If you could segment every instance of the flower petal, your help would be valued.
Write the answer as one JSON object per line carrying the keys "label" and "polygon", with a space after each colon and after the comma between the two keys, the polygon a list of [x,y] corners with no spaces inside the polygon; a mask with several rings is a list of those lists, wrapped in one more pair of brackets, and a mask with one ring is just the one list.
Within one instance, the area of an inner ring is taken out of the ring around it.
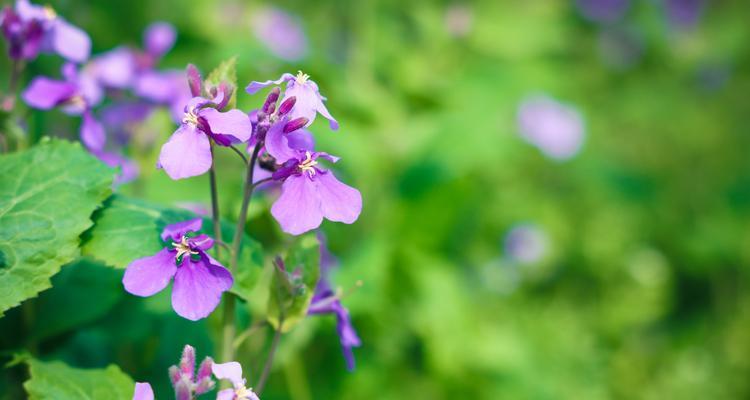
{"label": "flower petal", "polygon": [[153,256],[138,259],[130,263],[126,269],[123,279],[123,283],[126,291],[137,296],[146,297],[157,293],[165,288],[177,270],[174,255],[169,249],[165,248]]}
{"label": "flower petal", "polygon": [[287,141],[289,146],[293,149],[305,151],[314,151],[315,140],[311,132],[305,129],[300,129],[293,132],[286,134]]}
{"label": "flower petal", "polygon": [[89,58],[91,47],[91,41],[88,35],[81,29],[70,24],[66,21],[60,18],[55,18],[52,33],[49,44],[52,50],[68,60],[79,63],[85,62]]}
{"label": "flower petal", "polygon": [[231,388],[227,389],[225,389],[218,392],[217,395],[216,400],[234,400],[235,391]]}
{"label": "flower petal", "polygon": [[361,211],[362,205],[362,198],[359,191],[338,181],[331,171],[323,171],[316,176],[315,181],[321,204],[320,206],[323,214],[328,220],[351,224],[357,219]]}
{"label": "flower petal", "polygon": [[54,107],[73,96],[77,89],[73,83],[51,79],[44,77],[38,77],[33,79],[29,85],[21,95],[24,101],[30,106],[34,108],[46,110]]}
{"label": "flower petal", "polygon": [[268,86],[273,85],[278,85],[285,81],[293,80],[294,76],[288,73],[284,73],[279,79],[275,80],[269,80],[264,82],[252,81],[245,89],[247,93],[252,95],[256,93],[260,90]]}
{"label": "flower petal", "polygon": [[244,380],[242,377],[242,369],[241,364],[235,361],[219,364],[214,363],[211,368],[214,375],[218,380],[226,379],[232,382],[234,386],[244,385]]}
{"label": "flower petal", "polygon": [[154,400],[154,394],[152,389],[149,383],[144,383],[136,382],[135,387],[134,393],[133,400]]}
{"label": "flower petal", "polygon": [[318,227],[322,221],[323,215],[321,211],[321,207],[320,200],[316,191],[316,185],[304,174],[300,175],[291,175],[283,183],[280,196],[273,205],[271,209],[271,213],[281,226],[282,230],[290,234],[297,235]]}
{"label": "flower petal", "polygon": [[205,119],[208,124],[212,134],[216,136],[225,137],[230,142],[243,142],[248,141],[252,133],[252,125],[249,116],[240,110],[234,109],[227,112],[220,112],[213,108],[204,108],[199,112],[199,116]]}
{"label": "flower petal", "polygon": [[106,140],[105,131],[103,125],[93,116],[91,112],[88,111],[84,113],[80,131],[81,139],[87,149],[95,152],[103,150]]}
{"label": "flower petal", "polygon": [[192,125],[186,124],[180,127],[162,147],[159,159],[159,167],[163,168],[172,179],[181,179],[200,175],[208,171],[212,164],[212,157],[208,137]]}
{"label": "flower petal", "polygon": [[115,88],[127,88],[132,84],[136,71],[136,61],[133,53],[127,47],[118,47],[95,57],[90,64],[93,69],[93,73],[98,81],[105,86]]}
{"label": "flower petal", "polygon": [[232,276],[225,268],[210,264],[207,258],[203,257],[197,261],[193,261],[189,257],[185,257],[175,276],[172,294],[172,305],[177,314],[187,319],[195,321],[206,317],[218,306],[222,294],[232,283],[227,284],[227,279],[231,283]]}
{"label": "flower petal", "polygon": [[290,148],[286,134],[283,133],[283,129],[287,119],[281,119],[272,125],[266,134],[265,145],[266,152],[275,158],[278,164],[282,164],[288,160],[292,159],[296,159],[298,155],[298,151]]}
{"label": "flower petal", "polygon": [[201,217],[193,219],[176,223],[167,225],[163,230],[161,234],[162,240],[167,241],[170,239],[173,241],[180,241],[184,235],[190,232],[198,232],[202,227],[203,221]]}

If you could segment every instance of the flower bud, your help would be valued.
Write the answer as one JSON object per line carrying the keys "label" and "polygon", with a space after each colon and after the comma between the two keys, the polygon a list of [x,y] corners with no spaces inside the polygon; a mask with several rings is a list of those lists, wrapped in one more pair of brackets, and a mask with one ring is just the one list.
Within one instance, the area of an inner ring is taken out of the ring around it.
{"label": "flower bud", "polygon": [[283,129],[283,133],[288,133],[293,132],[302,128],[307,125],[308,121],[309,122],[308,118],[304,117],[300,117],[290,121],[285,125]]}
{"label": "flower bud", "polygon": [[226,82],[222,81],[219,85],[218,89],[219,93],[223,96],[220,101],[217,105],[217,110],[222,110],[226,107],[232,96],[234,89],[234,87]]}
{"label": "flower bud", "polygon": [[192,64],[188,64],[187,69],[187,77],[190,90],[193,97],[200,96],[201,92],[201,88],[202,82],[200,74],[197,68]]}
{"label": "flower bud", "polygon": [[199,381],[207,377],[211,377],[212,373],[212,369],[213,361],[211,357],[206,357],[201,363],[198,369],[196,380]]}
{"label": "flower bud", "polygon": [[195,368],[195,350],[191,345],[186,345],[183,350],[182,357],[181,357],[179,366],[181,373],[181,375],[189,380],[192,380],[193,375]]}
{"label": "flower bud", "polygon": [[181,373],[178,367],[173,365],[168,370],[169,377],[171,382],[174,387],[179,381],[181,377]]}
{"label": "flower bud", "polygon": [[296,96],[292,96],[287,99],[283,101],[279,108],[278,112],[279,116],[282,116],[288,114],[292,109],[296,103]]}
{"label": "flower bud", "polygon": [[199,380],[196,385],[195,388],[195,393],[196,395],[200,395],[212,390],[215,386],[215,382],[209,377],[205,377],[205,378]]}
{"label": "flower bud", "polygon": [[276,106],[275,105],[278,100],[280,94],[280,90],[278,87],[274,87],[270,92],[267,97],[264,103],[262,110],[267,114],[271,114],[272,113],[268,111],[273,103],[274,108]]}
{"label": "flower bud", "polygon": [[192,400],[192,385],[190,381],[184,377],[174,386],[176,400]]}

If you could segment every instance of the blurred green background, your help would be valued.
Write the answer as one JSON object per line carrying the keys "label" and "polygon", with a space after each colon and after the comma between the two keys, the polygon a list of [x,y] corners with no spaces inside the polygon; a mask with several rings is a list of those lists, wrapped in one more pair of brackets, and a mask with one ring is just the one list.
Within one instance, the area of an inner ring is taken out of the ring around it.
{"label": "blurred green background", "polygon": [[[239,86],[303,69],[318,83],[342,129],[333,133],[322,120],[313,125],[320,150],[341,156],[336,174],[363,193],[364,211],[355,225],[323,224],[331,249],[342,262],[333,279],[343,289],[364,284],[345,299],[364,345],[356,351],[357,371],[346,373],[332,318],[311,318],[283,339],[279,359],[263,399],[737,399],[750,397],[750,272],[750,163],[747,156],[750,143],[750,8],[745,1],[709,1],[689,27],[671,23],[661,0],[634,0],[615,22],[588,19],[574,2],[543,0],[511,1],[281,1],[53,1],[56,11],[91,34],[96,54],[124,43],[139,46],[143,28],[157,19],[173,23],[179,39],[160,67],[182,68],[190,61],[206,72],[226,58],[238,54]],[[165,296],[144,300],[123,293],[118,271],[87,273],[85,263],[55,279],[71,279],[94,293],[102,310],[75,329],[59,329],[33,342],[39,354],[88,368],[116,363],[136,380],[153,382],[159,398],[171,398],[166,372],[186,342],[195,345],[201,358],[218,350],[211,337],[216,320],[193,324],[174,315]],[[582,150],[569,160],[550,159],[520,136],[516,116],[523,99],[540,92],[576,108],[586,123]],[[174,129],[165,113],[152,118],[145,129],[157,135],[129,150],[141,162],[142,176],[119,190],[157,203],[209,202],[207,177],[173,182],[154,166],[159,147]],[[271,4],[298,17],[307,38],[307,55],[293,63],[276,57],[253,33],[253,17]],[[222,213],[234,219],[240,200],[240,163],[227,151],[219,160]],[[540,241],[537,257],[524,261],[510,255],[505,236],[518,225],[533,226]],[[32,113],[29,122],[33,133],[75,137],[76,122],[60,113]],[[265,209],[269,199],[256,200],[247,233],[272,246],[279,245],[278,228]],[[271,338],[253,335],[239,359],[252,377],[259,370],[252,358]],[[44,56],[26,72],[55,74],[60,62]],[[260,106],[263,97],[239,93],[238,104],[244,111]],[[43,315],[44,301],[55,301],[48,292],[37,301]],[[3,342],[31,341],[30,330],[22,337]],[[262,297],[250,309],[264,306]]]}

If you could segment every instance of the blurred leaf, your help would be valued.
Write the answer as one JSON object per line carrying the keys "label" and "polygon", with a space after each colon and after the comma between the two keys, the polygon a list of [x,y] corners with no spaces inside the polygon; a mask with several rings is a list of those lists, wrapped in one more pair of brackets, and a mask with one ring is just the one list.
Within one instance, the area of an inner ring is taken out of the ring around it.
{"label": "blurred leaf", "polygon": [[84,258],[64,267],[61,272],[52,278],[52,289],[43,292],[35,302],[35,326],[31,330],[33,338],[41,339],[65,332],[75,327],[94,320],[103,316],[111,309],[124,294],[121,284],[121,273],[105,266]]}
{"label": "blurred leaf", "polygon": [[111,365],[105,369],[80,369],[71,367],[59,361],[47,362],[32,359],[28,361],[31,378],[23,384],[31,400],[84,400],[88,399],[95,400],[99,399],[116,400],[129,400],[133,397],[134,384],[133,380],[121,371],[117,366]]}
{"label": "blurred leaf", "polygon": [[319,242],[315,235],[311,233],[299,237],[289,250],[284,260],[284,269],[274,267],[274,273],[270,283],[268,309],[268,320],[271,325],[278,329],[281,320],[281,332],[288,332],[292,327],[305,318],[319,277],[320,257]]}
{"label": "blurred leaf", "polygon": [[[237,82],[236,64],[237,60],[237,56],[234,56],[224,61],[210,73],[205,80],[206,91],[210,94],[210,90],[215,87],[218,88],[221,83],[224,82],[232,88],[232,94],[227,106],[228,110],[236,107],[236,100],[238,87]],[[209,95],[207,97],[209,98],[214,97]]]}
{"label": "blurred leaf", "polygon": [[50,287],[50,278],[58,272],[61,266],[73,260],[78,254],[78,237],[91,223],[89,217],[110,192],[113,176],[112,170],[84,151],[79,144],[56,140],[45,140],[42,144],[30,150],[0,157],[0,254],[3,261],[0,267],[0,315],[6,310]]}

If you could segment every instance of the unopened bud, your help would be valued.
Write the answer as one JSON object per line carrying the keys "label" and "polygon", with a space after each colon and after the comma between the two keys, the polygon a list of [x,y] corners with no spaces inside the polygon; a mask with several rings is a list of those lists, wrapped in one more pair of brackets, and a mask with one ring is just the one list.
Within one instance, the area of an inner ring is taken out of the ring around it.
{"label": "unopened bud", "polygon": [[176,400],[192,400],[192,390],[191,386],[192,386],[191,382],[187,379],[183,377],[174,387]]}
{"label": "unopened bud", "polygon": [[169,377],[172,384],[174,386],[180,381],[181,375],[180,369],[176,366],[172,365],[168,370]]}
{"label": "unopened bud", "polygon": [[198,381],[195,387],[195,393],[196,395],[200,395],[212,390],[215,386],[215,382],[210,378],[212,377],[206,377]]}
{"label": "unopened bud", "polygon": [[223,96],[220,101],[217,105],[217,110],[222,110],[226,107],[232,96],[234,90],[233,86],[227,83],[222,81],[219,86],[218,91]]}
{"label": "unopened bud", "polygon": [[192,380],[193,375],[195,368],[195,350],[191,345],[186,345],[183,350],[182,357],[181,357],[179,366],[182,376],[187,378],[188,380]]}
{"label": "unopened bud", "polygon": [[279,108],[278,112],[279,116],[282,116],[288,114],[292,109],[296,103],[296,96],[292,96],[287,99],[283,101]]}
{"label": "unopened bud", "polygon": [[309,122],[308,118],[304,117],[300,117],[290,121],[284,126],[283,131],[284,133],[288,133],[293,132],[302,128],[307,125],[308,121]]}
{"label": "unopened bud", "polygon": [[277,102],[280,95],[280,90],[278,87],[274,87],[270,92],[267,97],[264,103],[262,110],[268,114],[272,114],[272,111],[269,111],[272,104],[275,108],[276,101]]}
{"label": "unopened bud", "polygon": [[201,88],[202,82],[200,74],[197,68],[192,64],[188,64],[187,69],[187,78],[192,97],[200,96],[201,92]]}
{"label": "unopened bud", "polygon": [[212,369],[213,361],[211,357],[206,357],[201,363],[198,369],[196,380],[201,380],[212,375]]}

